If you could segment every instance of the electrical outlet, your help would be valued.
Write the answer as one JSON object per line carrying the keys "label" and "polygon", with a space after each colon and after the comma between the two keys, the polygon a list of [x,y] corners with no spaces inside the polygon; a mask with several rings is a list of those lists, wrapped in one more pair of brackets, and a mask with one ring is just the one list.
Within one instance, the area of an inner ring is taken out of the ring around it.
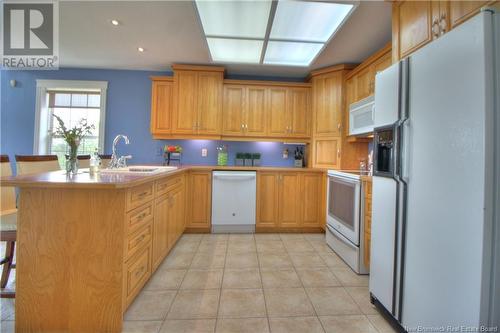
{"label": "electrical outlet", "polygon": [[201,156],[203,157],[207,157],[208,153],[208,152],[207,148],[202,148],[201,152]]}

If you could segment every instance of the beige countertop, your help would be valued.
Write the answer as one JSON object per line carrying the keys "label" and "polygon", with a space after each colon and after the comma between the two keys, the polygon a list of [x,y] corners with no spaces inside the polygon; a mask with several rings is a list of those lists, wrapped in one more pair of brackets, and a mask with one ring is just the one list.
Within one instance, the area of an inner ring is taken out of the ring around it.
{"label": "beige countertop", "polygon": [[148,175],[128,173],[98,173],[94,175],[90,175],[87,169],[79,170],[78,174],[74,175],[68,176],[64,170],[18,176],[2,177],[0,183],[3,186],[29,187],[66,188],[84,188],[107,189],[128,188],[159,179],[183,173],[189,171],[237,170],[287,172],[326,172],[322,169],[310,168],[276,167],[249,167],[227,166],[181,166],[176,170]]}

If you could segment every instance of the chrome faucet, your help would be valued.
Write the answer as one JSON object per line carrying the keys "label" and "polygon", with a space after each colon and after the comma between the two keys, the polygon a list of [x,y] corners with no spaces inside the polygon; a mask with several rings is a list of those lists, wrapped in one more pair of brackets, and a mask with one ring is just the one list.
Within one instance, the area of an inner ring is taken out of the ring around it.
{"label": "chrome faucet", "polygon": [[108,167],[110,169],[119,168],[123,168],[127,166],[126,164],[126,160],[132,158],[132,156],[130,155],[123,156],[117,157],[116,150],[116,146],[120,139],[124,140],[125,144],[129,145],[129,140],[127,136],[126,135],[118,134],[113,141],[112,150],[112,154],[110,163]]}

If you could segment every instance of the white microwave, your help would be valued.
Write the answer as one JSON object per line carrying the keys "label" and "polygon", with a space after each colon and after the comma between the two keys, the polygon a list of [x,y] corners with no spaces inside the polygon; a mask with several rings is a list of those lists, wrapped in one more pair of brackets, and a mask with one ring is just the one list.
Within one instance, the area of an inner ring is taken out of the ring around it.
{"label": "white microwave", "polygon": [[365,134],[373,132],[374,126],[374,94],[357,102],[353,103],[349,107],[349,135],[358,135]]}

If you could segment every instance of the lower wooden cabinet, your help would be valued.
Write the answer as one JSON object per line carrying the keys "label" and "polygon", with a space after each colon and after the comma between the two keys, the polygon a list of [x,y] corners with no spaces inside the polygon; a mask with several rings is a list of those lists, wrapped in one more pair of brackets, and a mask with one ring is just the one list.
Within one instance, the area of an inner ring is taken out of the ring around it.
{"label": "lower wooden cabinet", "polygon": [[187,220],[186,228],[191,231],[208,232],[211,226],[211,171],[191,171],[189,175],[188,205]]}
{"label": "lower wooden cabinet", "polygon": [[168,253],[169,247],[168,237],[169,231],[169,217],[170,211],[169,202],[169,198],[167,194],[165,194],[155,199],[154,217],[153,224],[153,241],[152,245],[153,251],[152,257],[153,267],[155,268],[159,266],[164,257]]}
{"label": "lower wooden cabinet", "polygon": [[324,207],[324,185],[323,172],[275,172],[265,171],[257,173],[257,204],[256,229],[262,231],[277,229],[287,230],[313,228],[319,228],[323,226],[324,215],[321,208]]}

